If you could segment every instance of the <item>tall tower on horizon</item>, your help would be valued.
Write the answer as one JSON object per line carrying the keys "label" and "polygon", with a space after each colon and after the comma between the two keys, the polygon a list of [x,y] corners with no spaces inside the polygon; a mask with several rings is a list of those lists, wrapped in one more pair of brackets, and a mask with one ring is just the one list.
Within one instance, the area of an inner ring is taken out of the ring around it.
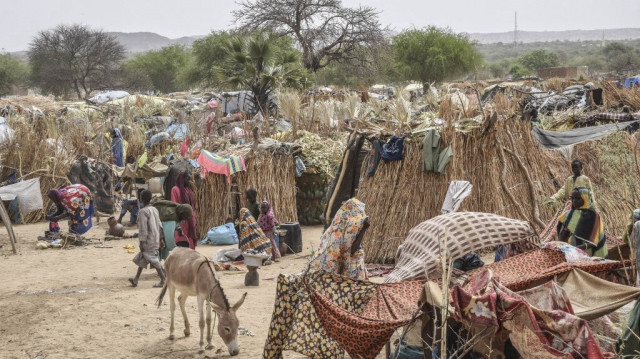
{"label": "tall tower on horizon", "polygon": [[517,30],[517,12],[515,12],[514,25],[514,46],[517,46]]}

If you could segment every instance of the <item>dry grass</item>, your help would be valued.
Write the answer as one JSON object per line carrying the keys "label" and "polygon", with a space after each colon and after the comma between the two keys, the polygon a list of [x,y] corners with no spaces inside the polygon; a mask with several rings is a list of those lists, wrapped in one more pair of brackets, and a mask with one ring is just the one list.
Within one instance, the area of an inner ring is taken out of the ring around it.
{"label": "dry grass", "polygon": [[276,217],[281,223],[286,222],[297,222],[295,173],[294,168],[294,163],[291,156],[273,154],[267,151],[260,151],[245,157],[245,163],[247,168],[247,172],[241,172],[234,175],[236,178],[238,191],[240,195],[240,205],[242,206],[246,202],[245,193],[248,188],[255,188],[258,193],[258,201],[265,200],[270,202],[273,207]]}

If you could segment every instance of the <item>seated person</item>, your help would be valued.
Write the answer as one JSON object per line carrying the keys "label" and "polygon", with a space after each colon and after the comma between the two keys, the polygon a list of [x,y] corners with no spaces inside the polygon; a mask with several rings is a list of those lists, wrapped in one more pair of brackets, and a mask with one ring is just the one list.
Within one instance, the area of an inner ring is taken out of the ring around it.
{"label": "seated person", "polygon": [[590,256],[606,258],[608,254],[602,222],[598,212],[593,207],[589,190],[584,187],[577,187],[572,192],[571,197],[572,209],[560,215],[557,227],[558,240],[566,242],[585,251]]}
{"label": "seated person", "polygon": [[[120,215],[116,223],[122,223],[122,220],[128,211],[130,214],[129,222],[128,226],[135,226],[137,222],[137,217],[139,209],[142,208],[142,205],[138,199],[128,199],[123,201],[121,205]],[[137,198],[141,198],[140,197],[141,190],[138,190]]]}
{"label": "seated person", "polygon": [[635,223],[639,221],[640,221],[640,207],[639,209],[635,209],[632,213],[631,217],[631,221],[628,223],[625,231],[623,235],[622,239],[624,243],[630,243],[629,240],[631,238]]}
{"label": "seated person", "polygon": [[107,222],[109,226],[109,229],[108,229],[106,234],[110,236],[120,237],[124,237],[125,233],[125,229],[124,228],[121,224],[116,221],[115,217],[112,216],[108,218]]}
{"label": "seated person", "polygon": [[361,246],[361,242],[364,234],[369,225],[369,219],[364,210],[366,205],[355,198],[352,198],[344,203],[338,211],[330,225],[321,237],[320,247],[314,256],[310,263],[310,268],[314,270],[322,270],[340,275],[348,276],[355,279],[362,280],[367,279],[367,275],[364,260],[364,251]]}

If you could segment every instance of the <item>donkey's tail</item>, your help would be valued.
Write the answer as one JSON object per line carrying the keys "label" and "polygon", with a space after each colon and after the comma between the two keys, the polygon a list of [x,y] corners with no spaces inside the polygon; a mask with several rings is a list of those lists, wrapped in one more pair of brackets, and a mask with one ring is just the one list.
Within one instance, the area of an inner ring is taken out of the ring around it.
{"label": "donkey's tail", "polygon": [[160,308],[161,305],[163,301],[163,297],[165,296],[167,289],[167,282],[165,279],[165,283],[159,295],[156,300],[157,307]]}

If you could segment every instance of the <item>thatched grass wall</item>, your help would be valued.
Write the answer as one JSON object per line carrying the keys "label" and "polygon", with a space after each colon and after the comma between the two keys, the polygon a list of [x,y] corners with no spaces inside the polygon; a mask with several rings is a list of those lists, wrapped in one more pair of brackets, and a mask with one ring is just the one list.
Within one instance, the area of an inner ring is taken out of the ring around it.
{"label": "thatched grass wall", "polygon": [[294,163],[293,158],[289,155],[283,155],[272,153],[269,151],[259,151],[245,157],[245,162],[247,171],[235,174],[237,186],[240,197],[240,206],[242,207],[246,201],[245,193],[248,188],[255,188],[258,193],[258,201],[267,200],[272,204],[276,217],[281,223],[286,222],[294,222],[298,221],[296,206],[296,189]]}
{"label": "thatched grass wall", "polygon": [[210,228],[224,224],[229,214],[229,203],[232,199],[229,192],[226,176],[218,174],[210,173],[203,179],[202,185],[195,191],[197,211],[196,212],[196,223],[199,238],[203,238]]}
{"label": "thatched grass wall", "polygon": [[[441,134],[445,143],[452,145],[454,156],[447,168],[447,174],[422,173],[421,168],[421,138],[407,139],[404,151],[404,160],[386,163],[381,161],[374,177],[361,179],[358,196],[366,205],[366,211],[371,220],[371,226],[365,235],[363,242],[367,262],[392,262],[397,249],[411,228],[423,221],[439,215],[449,182],[453,180],[467,180],[474,185],[472,193],[462,204],[460,211],[472,211],[487,212],[528,220],[540,231],[540,225],[535,223],[530,188],[538,204],[557,191],[553,183],[553,177],[562,185],[566,177],[570,175],[570,161],[558,151],[542,150],[537,147],[530,133],[530,125],[521,121],[509,120],[500,122],[482,137],[480,129],[466,135],[446,128]],[[619,133],[600,140],[580,144],[574,147],[572,159],[580,159],[585,164],[584,173],[591,178],[606,230],[615,235],[621,235],[633,208],[640,205],[640,178],[635,155],[637,135],[631,136],[626,133]],[[540,205],[538,218],[543,222],[548,221],[555,209]],[[515,153],[528,173],[531,185],[515,157],[510,152]],[[512,200],[503,188],[513,196]],[[504,181],[500,180],[504,170]],[[513,147],[509,135],[513,140]]]}

